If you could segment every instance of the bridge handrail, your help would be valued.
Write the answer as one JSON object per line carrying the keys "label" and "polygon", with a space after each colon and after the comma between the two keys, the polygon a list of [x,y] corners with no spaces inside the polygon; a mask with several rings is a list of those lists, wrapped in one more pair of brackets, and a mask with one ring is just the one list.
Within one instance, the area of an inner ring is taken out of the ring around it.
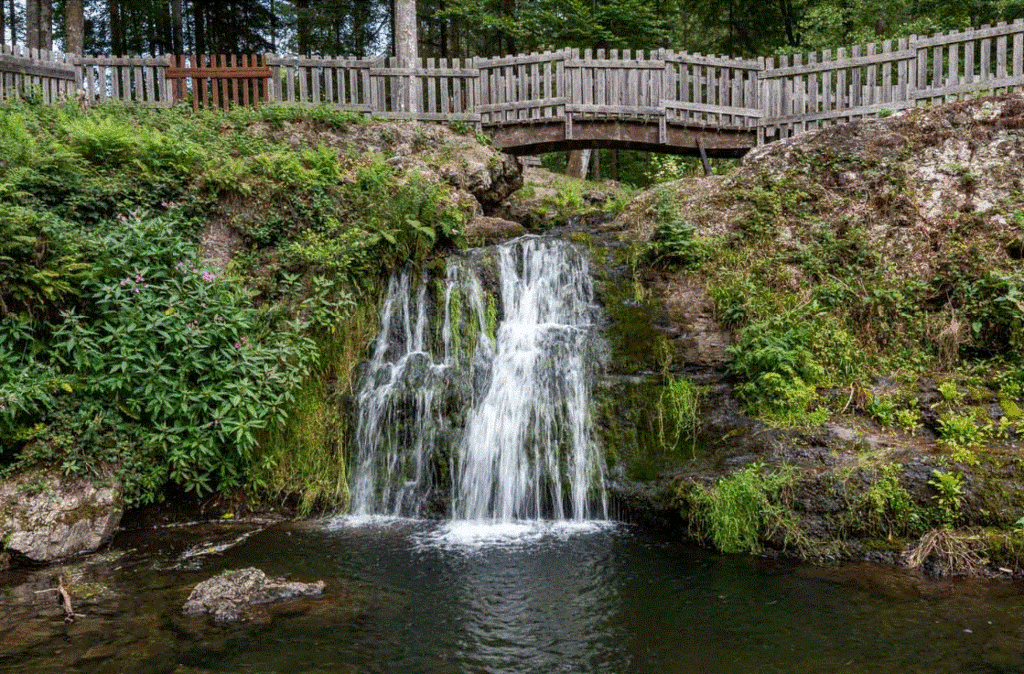
{"label": "bridge handrail", "polygon": [[[421,59],[413,66],[385,58],[313,57],[267,54],[264,59],[271,72],[266,97],[272,101],[341,107],[388,118],[464,121],[490,127],[562,123],[567,141],[573,139],[573,122],[627,120],[658,125],[660,142],[664,142],[671,127],[756,133],[758,143],[788,137],[806,130],[916,106],[921,102],[943,102],[974,94],[1024,89],[1024,19],[980,28],[905,38],[820,52],[750,59],[670,51],[564,49],[524,55],[463,59]],[[116,100],[151,106],[169,106],[174,99],[167,73],[172,57],[80,57],[0,45],[0,101],[23,95],[32,87],[40,88],[47,103],[75,94],[88,103]]]}

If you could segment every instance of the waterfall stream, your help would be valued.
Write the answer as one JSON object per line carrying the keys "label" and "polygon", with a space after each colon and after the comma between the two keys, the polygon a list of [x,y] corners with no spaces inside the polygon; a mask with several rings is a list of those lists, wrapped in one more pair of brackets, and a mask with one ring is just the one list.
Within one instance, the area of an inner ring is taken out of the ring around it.
{"label": "waterfall stream", "polygon": [[454,519],[508,522],[541,518],[582,520],[607,517],[602,455],[591,426],[590,387],[603,352],[597,324],[600,318],[585,254],[561,240],[529,236],[496,247],[501,322],[493,296],[489,303],[480,276],[467,259],[450,258],[444,281],[432,288],[428,277],[402,272],[392,277],[381,312],[381,327],[356,400],[356,459],[353,471],[353,513],[420,517],[433,512],[447,489]]}

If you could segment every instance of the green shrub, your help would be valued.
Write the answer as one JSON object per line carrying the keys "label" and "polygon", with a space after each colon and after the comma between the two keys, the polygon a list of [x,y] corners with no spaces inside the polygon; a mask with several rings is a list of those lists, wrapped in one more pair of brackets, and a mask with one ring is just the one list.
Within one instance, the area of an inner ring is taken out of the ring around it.
{"label": "green shrub", "polygon": [[90,279],[83,284],[81,309],[67,313],[55,330],[50,352],[38,355],[52,364],[25,362],[20,377],[0,388],[7,399],[21,382],[20,399],[27,396],[24,383],[35,379],[35,409],[21,411],[42,419],[55,404],[47,396],[56,383],[66,394],[51,422],[26,434],[16,415],[0,416],[8,438],[22,437],[21,464],[56,461],[68,473],[114,464],[130,502],[153,500],[163,482],[154,471],[196,493],[244,486],[243,476],[253,458],[259,429],[283,422],[294,391],[316,351],[297,325],[273,331],[236,283],[199,264],[194,246],[181,239],[173,222],[156,220],[129,224],[99,241],[108,256],[97,262]]}
{"label": "green shrub", "polygon": [[659,439],[664,450],[671,454],[678,454],[686,444],[689,444],[691,456],[695,458],[696,442],[700,429],[700,406],[705,392],[686,377],[669,377],[660,397],[658,407]]}
{"label": "green shrub", "polygon": [[925,514],[915,502],[900,480],[903,469],[902,464],[895,463],[878,465],[874,479],[863,493],[855,501],[850,510],[851,522],[854,529],[864,533],[891,538],[895,536],[907,536],[922,533],[925,525]]}
{"label": "green shrub", "polygon": [[823,408],[811,413],[811,405],[819,398],[814,385],[825,380],[825,370],[817,361],[812,348],[812,325],[808,323],[790,324],[788,317],[754,323],[741,331],[737,343],[729,348],[734,357],[729,369],[744,380],[735,387],[738,397],[749,412],[761,415],[784,425],[814,424],[823,422],[827,414]]}
{"label": "green shrub", "polygon": [[988,433],[986,429],[976,423],[973,417],[967,414],[951,414],[940,421],[939,436],[942,443],[952,449],[972,449],[981,445],[987,438]]}
{"label": "green shrub", "polygon": [[690,497],[694,507],[695,522],[699,535],[723,552],[741,552],[756,553],[762,550],[761,541],[774,536],[781,529],[787,544],[795,542],[799,537],[793,513],[784,503],[783,492],[795,479],[793,470],[785,468],[776,471],[766,470],[761,463],[754,463],[719,481],[710,487],[696,486]]}
{"label": "green shrub", "polygon": [[937,518],[946,528],[952,528],[959,518],[964,494],[964,477],[962,473],[950,473],[938,470],[933,470],[932,477],[927,483],[935,489],[936,493],[933,497],[937,508]]}

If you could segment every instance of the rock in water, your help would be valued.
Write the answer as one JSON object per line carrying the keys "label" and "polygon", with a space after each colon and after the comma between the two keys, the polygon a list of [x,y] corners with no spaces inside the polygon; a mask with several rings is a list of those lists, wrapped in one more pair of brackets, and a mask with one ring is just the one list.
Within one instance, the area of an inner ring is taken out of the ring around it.
{"label": "rock in water", "polygon": [[260,569],[250,568],[227,572],[197,584],[183,607],[183,612],[187,614],[210,613],[216,622],[230,622],[246,618],[245,611],[247,607],[292,599],[307,596],[317,596],[323,594],[325,586],[323,580],[312,583],[290,582],[282,578],[270,578]]}
{"label": "rock in water", "polygon": [[96,484],[86,480],[68,479],[43,473],[29,473],[0,484],[0,539],[6,552],[34,563],[48,563],[64,558],[95,551],[112,536],[121,519],[122,505],[119,487],[109,484]]}

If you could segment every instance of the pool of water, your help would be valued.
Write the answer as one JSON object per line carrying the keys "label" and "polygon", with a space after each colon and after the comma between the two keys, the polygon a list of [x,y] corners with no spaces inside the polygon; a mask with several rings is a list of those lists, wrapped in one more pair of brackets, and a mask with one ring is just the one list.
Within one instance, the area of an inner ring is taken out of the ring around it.
{"label": "pool of water", "polygon": [[[163,544],[158,536],[119,540],[111,558],[65,570],[97,594],[79,602],[80,619],[64,625],[49,584],[56,570],[0,574],[3,585],[0,627],[0,672],[318,672],[445,673],[588,672],[667,674],[681,672],[1024,672],[1024,586],[1009,581],[927,580],[902,570],[862,565],[823,567],[737,556],[719,556],[667,538],[612,524],[471,526],[399,520],[334,520],[272,527],[245,538],[232,548],[183,555],[181,542]],[[223,570],[250,566],[298,580],[324,579],[328,585],[325,597],[294,603],[244,624],[214,625],[205,618],[180,615],[180,608],[193,584]]]}

